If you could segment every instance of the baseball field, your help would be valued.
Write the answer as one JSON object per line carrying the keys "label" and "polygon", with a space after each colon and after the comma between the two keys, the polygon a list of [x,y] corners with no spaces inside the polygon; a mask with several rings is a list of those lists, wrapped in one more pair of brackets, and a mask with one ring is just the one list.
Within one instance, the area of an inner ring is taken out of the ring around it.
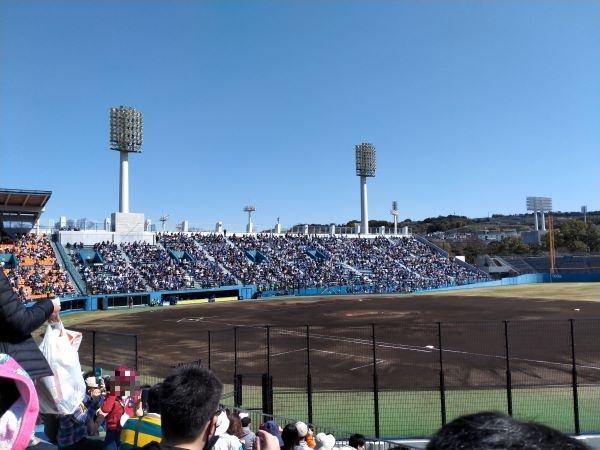
{"label": "baseball field", "polygon": [[[233,403],[233,381],[235,374],[243,385],[241,403],[248,408],[261,408],[260,376],[267,372],[273,377],[275,414],[293,419],[308,420],[309,391],[313,422],[338,429],[360,431],[373,436],[375,401],[380,417],[381,436],[427,436],[440,425],[443,413],[447,420],[464,413],[484,409],[507,411],[509,401],[515,416],[541,421],[567,432],[574,432],[573,366],[576,370],[579,429],[599,432],[600,422],[595,405],[600,404],[600,283],[557,283],[404,295],[358,295],[339,297],[280,298],[90,312],[65,315],[65,326],[96,331],[102,338],[97,340],[95,365],[109,371],[119,364],[131,364],[131,339],[118,333],[137,335],[137,363],[142,379],[155,380],[165,376],[175,364],[198,360],[212,368],[225,383],[224,402]],[[91,350],[89,342],[81,348],[82,362]],[[509,370],[511,400],[507,399],[507,374]]]}

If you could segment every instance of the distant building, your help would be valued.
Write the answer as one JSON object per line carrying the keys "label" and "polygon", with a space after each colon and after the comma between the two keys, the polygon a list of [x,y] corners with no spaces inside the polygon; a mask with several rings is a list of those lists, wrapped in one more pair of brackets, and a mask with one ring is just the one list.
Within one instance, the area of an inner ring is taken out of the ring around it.
{"label": "distant building", "polygon": [[485,241],[501,241],[507,237],[519,237],[519,233],[515,230],[507,230],[503,231],[497,230],[485,230],[476,233],[478,239]]}

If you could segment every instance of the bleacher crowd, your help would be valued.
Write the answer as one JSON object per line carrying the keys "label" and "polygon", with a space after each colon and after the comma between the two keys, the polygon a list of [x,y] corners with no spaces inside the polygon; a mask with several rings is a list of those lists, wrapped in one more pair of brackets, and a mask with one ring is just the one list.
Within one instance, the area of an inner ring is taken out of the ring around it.
{"label": "bleacher crowd", "polygon": [[58,296],[66,296],[77,293],[77,291],[67,271],[59,264],[54,251],[49,241],[45,235],[24,234],[15,242],[0,245],[0,257],[14,256],[18,264],[9,267],[3,259],[1,263],[14,290],[21,301]]}
{"label": "bleacher crowd", "polygon": [[67,245],[67,251],[90,293],[120,293],[209,288],[238,285],[257,285],[260,292],[302,288],[320,288],[336,286],[350,286],[351,290],[388,293],[399,292],[410,292],[471,283],[487,280],[487,276],[474,268],[452,258],[412,237],[349,238],[336,236],[278,235],[269,234],[237,235],[186,233],[158,233],[156,245],[143,242],[124,243],[118,244],[103,242],[93,246]]}

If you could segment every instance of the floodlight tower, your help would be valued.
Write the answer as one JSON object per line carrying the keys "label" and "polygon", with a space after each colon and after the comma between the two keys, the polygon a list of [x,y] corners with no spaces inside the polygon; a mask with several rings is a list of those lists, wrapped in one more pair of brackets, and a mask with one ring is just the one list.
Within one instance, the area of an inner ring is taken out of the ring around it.
{"label": "floodlight tower", "polygon": [[541,215],[541,231],[546,231],[545,221],[545,217],[544,212],[548,212],[552,211],[552,199],[548,197],[537,197],[531,196],[526,198],[526,206],[528,211],[534,211],[535,226],[535,230],[539,232],[538,217],[538,211]]}
{"label": "floodlight tower", "polygon": [[129,192],[128,169],[128,153],[141,153],[142,149],[143,122],[141,113],[133,108],[120,106],[119,108],[110,108],[110,148],[120,152],[120,177],[119,200],[119,213],[129,213]]}
{"label": "floodlight tower", "polygon": [[397,233],[398,220],[398,216],[399,212],[397,206],[397,201],[393,201],[391,211],[390,209],[390,214],[393,216],[394,220],[394,235],[398,234]]}
{"label": "floodlight tower", "polygon": [[169,215],[164,215],[159,218],[159,221],[163,222],[162,223],[162,230],[164,233],[165,229],[165,224],[169,219],[170,218]]}
{"label": "floodlight tower", "polygon": [[366,177],[374,177],[376,168],[376,149],[371,143],[363,143],[355,146],[356,164],[356,175],[360,177],[361,207],[361,232],[365,234],[369,234],[368,225],[368,210],[367,187]]}
{"label": "floodlight tower", "polygon": [[253,231],[252,215],[256,208],[254,205],[246,205],[242,210],[248,213],[248,223],[246,228],[246,232],[248,233],[252,233]]}

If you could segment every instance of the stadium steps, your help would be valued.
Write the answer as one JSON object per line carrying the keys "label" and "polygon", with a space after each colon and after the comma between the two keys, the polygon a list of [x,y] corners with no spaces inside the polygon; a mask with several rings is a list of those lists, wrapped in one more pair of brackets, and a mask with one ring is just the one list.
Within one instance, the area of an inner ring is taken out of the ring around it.
{"label": "stadium steps", "polygon": [[[225,273],[230,276],[234,278],[237,284],[242,284],[241,281],[237,277],[233,276],[229,270],[221,264],[217,263],[214,257],[207,251],[205,247],[198,242],[194,240],[194,245],[201,251],[208,260],[214,263]],[[227,244],[233,246],[233,244],[227,240],[225,236],[225,240]]]}
{"label": "stadium steps", "polygon": [[346,268],[356,275],[362,280],[366,277],[366,280],[370,283],[372,280],[372,270],[368,269],[358,269],[344,262],[338,262],[339,265]]}
{"label": "stadium steps", "polygon": [[522,257],[516,256],[503,256],[503,260],[514,269],[517,273],[521,274],[532,273],[536,273],[535,268],[526,262]]}
{"label": "stadium steps", "polygon": [[86,285],[81,276],[81,275],[68,256],[64,248],[60,242],[55,242],[51,239],[50,244],[54,251],[57,260],[62,267],[68,272],[71,279],[74,283],[80,294],[86,294],[87,292]]}
{"label": "stadium steps", "polygon": [[[139,274],[138,270],[132,263],[126,252],[121,249],[123,248],[118,248],[118,251],[122,257],[123,257],[127,264],[127,266],[135,270]],[[153,290],[153,289],[149,284],[147,278],[142,275],[141,277],[144,281],[144,286],[148,292],[154,291]],[[154,245],[161,247],[160,248],[164,249],[164,247],[158,243]]]}
{"label": "stadium steps", "polygon": [[[237,283],[241,285],[242,284],[243,284],[241,280],[231,274],[231,273],[227,268],[220,264],[219,265],[221,268],[223,270],[228,274],[234,277]],[[224,240],[227,246],[237,249],[237,246],[233,243],[226,237],[224,237]]]}

